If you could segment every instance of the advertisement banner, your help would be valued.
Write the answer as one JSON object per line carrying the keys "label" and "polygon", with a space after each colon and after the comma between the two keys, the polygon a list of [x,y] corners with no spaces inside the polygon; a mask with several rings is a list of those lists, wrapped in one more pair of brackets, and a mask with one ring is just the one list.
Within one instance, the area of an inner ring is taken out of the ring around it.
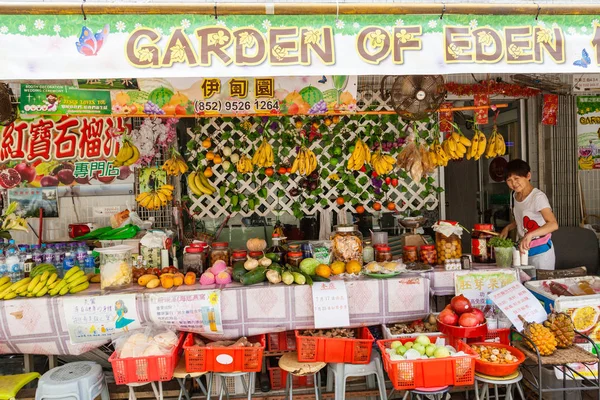
{"label": "advertisement banner", "polygon": [[111,111],[110,92],[106,91],[92,90],[80,90],[75,87],[60,85],[32,84],[22,84],[19,106],[21,114],[66,115],[110,115]]}
{"label": "advertisement banner", "polygon": [[119,146],[118,137],[129,129],[124,118],[81,117],[64,117],[57,121],[49,117],[43,117],[30,120],[18,120],[7,126],[2,127],[0,143],[0,162],[5,167],[0,172],[0,187],[7,189],[18,187],[48,187],[90,184],[107,184],[117,180],[121,183],[134,182],[131,167],[114,167],[112,161],[118,152]]}
{"label": "advertisement banner", "polygon": [[323,76],[319,77],[214,78],[192,79],[142,79],[138,80],[140,90],[128,90],[112,91],[112,113],[116,115],[142,116],[147,115],[170,115],[180,117],[188,115],[233,115],[274,113],[291,114],[323,114],[329,112],[351,112],[356,110],[357,92],[357,76]]}
{"label": "advertisement banner", "polygon": [[95,15],[92,20],[84,21],[80,15],[54,15],[23,14],[19,15],[0,15],[0,47],[4,50],[0,73],[6,80],[31,79],[94,79],[174,77],[229,77],[363,75],[404,75],[476,73],[600,73],[600,19],[594,15],[544,15],[534,18],[530,15],[447,15],[442,19],[437,15],[277,15],[226,15],[215,19],[193,14],[157,14]]}
{"label": "advertisement banner", "polygon": [[600,169],[600,95],[596,96],[577,96],[577,134],[578,156],[578,165],[580,170],[593,170]]}
{"label": "advertisement banner", "polygon": [[476,307],[484,307],[489,293],[504,287],[517,280],[517,273],[513,270],[508,269],[504,270],[472,271],[457,271],[454,276],[456,294],[462,294],[471,301],[472,305]]}

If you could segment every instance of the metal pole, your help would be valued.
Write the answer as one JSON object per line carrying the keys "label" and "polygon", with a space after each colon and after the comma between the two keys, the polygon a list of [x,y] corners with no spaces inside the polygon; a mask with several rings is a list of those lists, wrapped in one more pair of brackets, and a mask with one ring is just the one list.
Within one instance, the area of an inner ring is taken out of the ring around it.
{"label": "metal pole", "polygon": [[526,99],[519,99],[520,123],[520,128],[521,150],[521,159],[527,161],[529,157],[527,151],[527,122],[526,103]]}

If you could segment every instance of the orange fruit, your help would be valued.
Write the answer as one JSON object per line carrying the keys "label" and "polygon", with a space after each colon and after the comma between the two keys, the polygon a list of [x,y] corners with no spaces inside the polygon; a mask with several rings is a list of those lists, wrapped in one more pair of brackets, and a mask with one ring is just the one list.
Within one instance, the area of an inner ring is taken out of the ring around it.
{"label": "orange fruit", "polygon": [[301,129],[303,126],[303,125],[302,121],[296,121],[295,125],[297,129]]}
{"label": "orange fruit", "polygon": [[318,265],[315,272],[317,276],[323,277],[325,278],[329,278],[332,272],[330,267],[328,265],[324,264],[319,264],[321,265]]}
{"label": "orange fruit", "polygon": [[278,172],[278,173],[282,175],[287,173],[287,168],[282,166],[283,167],[279,167]]}
{"label": "orange fruit", "polygon": [[376,211],[380,211],[382,207],[381,203],[377,202],[376,201],[373,205],[373,209]]}
{"label": "orange fruit", "polygon": [[206,159],[209,160],[214,160],[215,156],[214,152],[210,151],[209,150],[206,154]]}
{"label": "orange fruit", "polygon": [[396,207],[395,203],[391,202],[388,202],[387,207],[388,210],[395,210],[396,208]]}
{"label": "orange fruit", "polygon": [[204,171],[203,173],[205,177],[209,178],[213,176],[213,172],[211,168],[209,167],[207,167]]}
{"label": "orange fruit", "polygon": [[286,171],[288,174],[291,173],[291,167],[287,167],[286,170]]}
{"label": "orange fruit", "polygon": [[211,147],[211,140],[207,138],[208,139],[203,140],[202,142],[202,146],[207,149]]}
{"label": "orange fruit", "polygon": [[213,162],[216,164],[221,164],[222,162],[223,161],[221,156],[217,154],[217,155],[214,156],[214,158]]}
{"label": "orange fruit", "polygon": [[360,214],[364,213],[365,209],[362,205],[360,205],[355,208],[355,209],[358,214]]}
{"label": "orange fruit", "polygon": [[319,125],[318,122],[313,122],[312,124],[312,128],[317,129],[318,129]]}
{"label": "orange fruit", "polygon": [[340,117],[336,115],[337,116],[333,116],[332,118],[332,122],[335,124],[339,123],[340,119]]}
{"label": "orange fruit", "polygon": [[269,167],[265,169],[265,175],[269,177],[271,177],[274,173],[274,169],[271,167]]}
{"label": "orange fruit", "polygon": [[345,268],[347,273],[352,274],[359,274],[361,271],[362,267],[361,263],[355,260],[354,260],[347,262]]}
{"label": "orange fruit", "polygon": [[330,126],[332,122],[329,118],[327,118],[324,120],[324,124],[327,126]]}
{"label": "orange fruit", "polygon": [[336,199],[336,203],[339,205],[343,205],[345,202],[344,198],[341,196],[340,196]]}
{"label": "orange fruit", "polygon": [[340,261],[336,261],[332,263],[330,267],[332,274],[337,275],[344,273],[346,270],[345,263]]}

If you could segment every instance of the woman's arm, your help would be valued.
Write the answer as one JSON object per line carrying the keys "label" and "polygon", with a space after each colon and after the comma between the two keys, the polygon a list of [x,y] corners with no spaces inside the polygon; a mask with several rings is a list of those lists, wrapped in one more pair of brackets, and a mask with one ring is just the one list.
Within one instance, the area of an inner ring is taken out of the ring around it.
{"label": "woman's arm", "polygon": [[509,233],[514,229],[516,228],[516,222],[514,221],[508,224],[502,231],[499,235],[503,238],[507,238]]}
{"label": "woman's arm", "polygon": [[545,208],[540,211],[546,223],[542,226],[535,230],[527,233],[520,243],[520,251],[525,252],[529,250],[531,240],[535,237],[541,237],[551,233],[559,229],[558,224],[554,215],[551,208]]}

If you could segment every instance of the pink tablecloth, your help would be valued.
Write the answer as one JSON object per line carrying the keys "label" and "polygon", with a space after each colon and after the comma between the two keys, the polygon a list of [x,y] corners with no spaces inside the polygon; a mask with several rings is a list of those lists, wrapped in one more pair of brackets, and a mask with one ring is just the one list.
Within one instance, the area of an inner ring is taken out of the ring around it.
{"label": "pink tablecloth", "polygon": [[[245,287],[235,283],[222,290],[222,316],[225,338],[237,338],[241,336],[296,329],[313,327],[313,310],[311,289],[308,285],[298,286],[272,285],[264,284]],[[0,301],[0,353],[51,354],[82,354],[107,342],[96,342],[84,344],[74,344],[70,342],[65,320],[61,297],[44,297],[40,298],[19,298],[8,301]],[[383,280],[362,278],[346,281],[349,300],[350,322],[353,327],[409,320],[422,317],[429,313],[430,281],[423,277],[416,276],[408,278],[396,278]],[[136,287],[129,290],[137,293],[137,306],[140,320],[143,324],[149,320],[148,304],[142,288]],[[82,300],[87,296],[100,296],[99,285],[93,285],[90,289],[78,295]],[[199,286],[184,286],[167,291],[174,293],[178,290],[185,291],[202,288]],[[152,293],[158,292],[163,289],[154,289]]]}

